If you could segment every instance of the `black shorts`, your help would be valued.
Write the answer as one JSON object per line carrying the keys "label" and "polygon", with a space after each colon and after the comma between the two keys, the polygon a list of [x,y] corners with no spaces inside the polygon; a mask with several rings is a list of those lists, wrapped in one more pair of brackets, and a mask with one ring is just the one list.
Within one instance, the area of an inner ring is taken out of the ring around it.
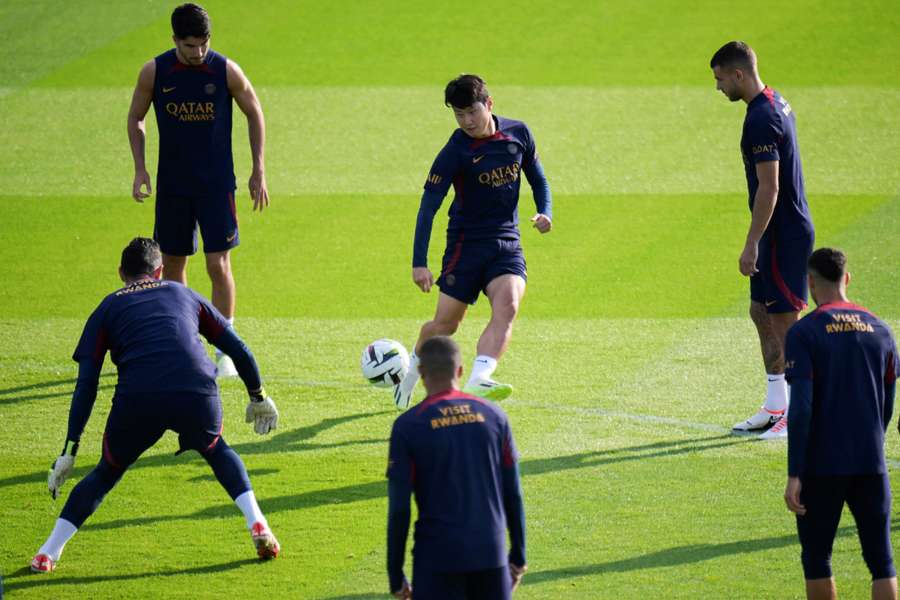
{"label": "black shorts", "polygon": [[526,262],[518,239],[489,239],[470,241],[464,240],[448,245],[443,258],[441,275],[436,282],[441,292],[467,304],[474,304],[480,294],[492,280],[501,275],[512,274],[527,279]]}
{"label": "black shorts", "polygon": [[192,449],[204,454],[212,450],[220,438],[222,430],[222,406],[218,395],[168,394],[161,396],[142,395],[138,396],[116,396],[109,414],[103,438],[103,458],[114,468],[124,470],[137,460],[140,455],[155,444],[168,429],[178,433],[180,452]]}
{"label": "black shorts", "polygon": [[499,568],[478,571],[455,573],[435,573],[421,568],[414,563],[412,587],[413,591],[413,600],[511,600],[511,577],[507,566]]}
{"label": "black shorts", "polygon": [[159,244],[162,252],[172,256],[187,256],[195,254],[198,248],[197,230],[198,226],[203,239],[205,253],[221,252],[236,247],[239,243],[238,222],[233,191],[215,193],[200,197],[185,197],[157,194],[155,213],[154,238]]}
{"label": "black shorts", "polygon": [[775,240],[774,236],[765,235],[760,242],[757,263],[758,272],[750,278],[750,296],[752,301],[764,304],[768,313],[780,313],[797,312],[806,308],[808,295],[807,270],[807,262],[813,250],[814,236],[803,237],[791,240]]}
{"label": "black shorts", "polygon": [[830,476],[802,478],[800,500],[807,510],[805,515],[796,517],[797,527],[802,549],[801,556],[806,580],[832,577],[830,562],[833,544],[845,502],[850,509],[856,523],[864,559],[874,579],[893,578],[896,574],[893,562],[890,534],[891,490],[888,475],[860,475],[856,476]]}

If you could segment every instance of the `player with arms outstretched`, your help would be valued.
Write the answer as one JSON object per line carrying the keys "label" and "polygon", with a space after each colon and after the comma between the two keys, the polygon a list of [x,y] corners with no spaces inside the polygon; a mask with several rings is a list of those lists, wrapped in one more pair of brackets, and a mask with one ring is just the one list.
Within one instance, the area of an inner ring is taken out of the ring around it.
{"label": "player with arms outstretched", "polygon": [[524,123],[493,114],[493,100],[482,78],[467,73],[450,81],[445,89],[445,104],[452,108],[459,126],[436,158],[425,184],[415,231],[412,277],[415,284],[427,294],[435,283],[427,258],[433,219],[451,185],[456,193],[449,211],[446,248],[439,277],[436,282],[440,292],[435,317],[422,326],[411,360],[409,373],[394,389],[394,401],[400,409],[407,407],[418,379],[417,351],[427,339],[440,335],[453,335],[469,308],[483,291],[491,303],[491,319],[478,341],[476,356],[465,392],[493,400],[502,400],[512,393],[511,385],[495,382],[491,377],[510,340],[512,328],[526,285],[526,264],[519,240],[518,205],[521,176],[523,172],[533,190],[537,214],[530,220],[541,234],[551,230],[551,196],[531,131]]}
{"label": "player with arms outstretched", "polygon": [[[202,233],[207,272],[212,284],[211,301],[232,325],[235,311],[235,287],[229,251],[240,243],[234,194],[236,187],[232,154],[232,98],[247,118],[253,167],[249,187],[254,209],[262,211],[269,203],[264,168],[265,125],[262,109],[252,86],[237,63],[210,49],[210,21],[207,12],[197,4],[183,4],[173,11],[171,20],[175,47],[144,64],[140,72],[128,115],[128,134],[135,167],[132,196],[140,203],[152,193],[151,179],[145,164],[146,114],[153,103],[160,137],[157,177],[154,237],[163,251],[163,278],[186,284],[187,258],[197,252],[197,227]],[[224,353],[217,353],[218,376],[237,376],[234,365]]]}
{"label": "player with arms outstretched", "polygon": [[251,352],[210,303],[178,282],[160,281],[162,259],[157,243],[147,238],[136,238],[123,250],[119,274],[126,286],[106,297],[88,319],[73,357],[80,367],[71,405],[66,440],[61,456],[53,463],[48,480],[49,491],[54,499],[73,469],[81,435],[92,411],[103,361],[108,350],[118,369],[118,379],[102,442],[102,456],[97,466],[74,487],[52,532],[33,559],[31,567],[34,572],[52,572],[66,544],[135,461],[169,429],[178,433],[180,451],[195,450],[208,462],[218,480],[244,515],[260,559],[275,558],[281,549],[257,503],[244,464],[222,437],[222,409],[213,365],[198,334],[232,357],[250,396],[245,417],[261,435],[277,427],[278,411],[263,389],[257,364]]}
{"label": "player with arms outstretched", "polygon": [[784,342],[787,331],[799,318],[800,313],[807,305],[806,262],[813,249],[814,230],[806,199],[796,129],[796,118],[789,103],[776,91],[763,84],[758,73],[756,54],[746,43],[735,41],[727,43],[715,53],[710,63],[719,90],[731,101],[743,100],[747,105],[741,141],[741,147],[748,186],[751,223],[739,261],[740,274],[750,278],[750,315],[758,332],[767,379],[767,395],[763,406],[751,417],[733,426],[738,431],[764,431],[760,439],[784,438],[787,434],[788,391],[784,373]]}

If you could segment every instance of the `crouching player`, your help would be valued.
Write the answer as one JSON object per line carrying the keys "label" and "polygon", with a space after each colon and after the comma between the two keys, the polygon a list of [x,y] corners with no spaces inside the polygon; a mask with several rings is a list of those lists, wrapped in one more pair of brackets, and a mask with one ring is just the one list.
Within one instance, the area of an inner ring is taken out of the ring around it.
{"label": "crouching player", "polygon": [[884,452],[884,436],[893,411],[896,378],[900,365],[896,343],[888,326],[866,309],[849,302],[845,292],[851,276],[845,271],[846,257],[838,250],[824,248],[814,251],[808,262],[808,285],[818,308],[789,329],[786,340],[786,374],[791,386],[791,406],[788,417],[788,481],[784,496],[788,507],[796,516],[807,595],[811,599],[835,599],[837,595],[830,563],[833,542],[844,504],[848,505],[854,517],[865,561],[872,575],[872,599],[897,599],[897,583],[890,537],[891,494]]}
{"label": "crouching player", "polygon": [[[414,492],[418,509],[415,536],[413,575],[414,597],[432,600],[508,600],[526,571],[525,550],[525,517],[519,481],[517,453],[507,417],[497,405],[459,391],[462,368],[459,348],[451,338],[440,336],[423,342],[418,366],[428,397],[396,419],[391,433],[388,470],[389,498],[387,566],[391,593],[402,600],[412,597],[412,588],[404,576],[403,565],[410,518],[410,494]],[[511,550],[506,554],[506,530],[510,536]]]}
{"label": "crouching player", "polygon": [[52,572],[66,544],[133,463],[169,429],[179,434],[179,451],[196,450],[209,463],[217,479],[243,513],[260,559],[275,558],[281,549],[257,503],[242,460],[222,437],[222,408],[215,379],[215,366],[207,355],[198,333],[231,357],[250,395],[245,417],[261,435],[277,427],[278,411],[264,391],[254,356],[211,304],[187,287],[172,281],[160,281],[162,258],[156,241],[136,237],[122,252],[119,274],[126,286],[107,296],[89,318],[73,357],[80,367],[69,415],[67,436],[62,455],[53,463],[47,484],[54,500],[73,469],[80,438],[95,401],[102,364],[107,350],[118,369],[118,379],[102,442],[102,456],[97,466],[74,487],[52,532],[33,559],[31,569],[37,572]]}

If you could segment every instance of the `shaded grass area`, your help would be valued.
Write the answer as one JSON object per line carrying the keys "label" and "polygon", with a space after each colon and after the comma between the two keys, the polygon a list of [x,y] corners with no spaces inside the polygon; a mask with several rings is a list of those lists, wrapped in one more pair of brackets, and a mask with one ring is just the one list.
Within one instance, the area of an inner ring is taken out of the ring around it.
{"label": "shaded grass area", "polygon": [[[856,4],[810,1],[733,5],[707,0],[689,5],[668,0],[633,3],[603,3],[527,1],[508,8],[474,4],[463,11],[454,5],[401,0],[369,4],[345,0],[330,3],[275,1],[254,4],[214,0],[205,3],[213,19],[213,46],[234,57],[263,85],[399,85],[420,84],[441,85],[457,72],[482,72],[490,82],[536,85],[689,85],[711,81],[708,64],[713,51],[731,39],[747,39],[760,54],[763,74],[777,80],[808,85],[880,82],[895,86],[900,84],[900,75],[882,67],[900,61],[900,51],[892,36],[900,24],[900,9],[889,0]],[[132,22],[115,22],[100,44],[92,43],[91,25],[109,12],[102,3],[79,3],[79,10],[53,4],[53,10],[19,0],[8,11],[10,25],[28,22],[39,32],[66,30],[76,39],[66,47],[77,58],[39,81],[45,86],[119,85],[133,80],[141,63],[169,46],[168,5],[127,3],[140,16]],[[0,47],[7,54],[27,49],[15,34]],[[27,53],[24,64],[7,68],[23,70],[46,62]],[[39,20],[44,14],[52,19],[46,24]]]}

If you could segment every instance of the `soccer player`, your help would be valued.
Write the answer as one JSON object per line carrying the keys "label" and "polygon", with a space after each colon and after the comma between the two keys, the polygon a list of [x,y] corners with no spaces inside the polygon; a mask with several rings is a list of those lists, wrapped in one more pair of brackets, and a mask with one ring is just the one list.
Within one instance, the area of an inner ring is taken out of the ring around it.
{"label": "soccer player", "polygon": [[275,558],[281,549],[257,503],[244,464],[222,437],[222,408],[215,379],[215,370],[197,333],[232,357],[251,397],[246,410],[246,422],[253,422],[257,433],[264,434],[277,427],[278,413],[273,401],[265,393],[254,356],[211,304],[188,288],[174,281],[160,281],[162,260],[158,244],[149,238],[135,238],[122,252],[119,274],[126,286],[107,296],[89,318],[73,356],[80,367],[69,414],[67,438],[61,455],[52,465],[47,484],[54,500],[71,473],[83,431],[95,401],[102,364],[107,350],[118,369],[118,380],[103,438],[102,456],[97,466],[74,487],[52,532],[33,559],[31,569],[37,572],[52,572],[66,544],[133,463],[169,429],[178,433],[180,452],[195,450],[208,462],[218,480],[244,515],[260,559]]}
{"label": "soccer player", "polygon": [[[202,234],[207,271],[212,285],[211,301],[232,326],[235,309],[235,286],[230,259],[230,250],[240,244],[234,194],[236,187],[231,146],[232,98],[247,118],[253,167],[248,186],[255,210],[263,210],[269,203],[264,167],[265,124],[262,109],[252,86],[237,63],[209,49],[210,21],[207,12],[198,5],[189,3],[176,7],[171,18],[175,47],[147,62],[141,69],[128,114],[128,134],[135,167],[133,198],[141,203],[152,193],[151,179],[145,165],[145,115],[153,102],[160,139],[157,177],[154,237],[163,251],[163,278],[186,284],[187,257],[197,252],[197,226]],[[217,352],[218,374],[224,377],[237,375],[234,365],[226,353]]]}
{"label": "soccer player", "polygon": [[765,430],[760,439],[784,438],[787,434],[788,390],[784,375],[784,342],[787,331],[798,320],[800,312],[807,306],[806,261],[813,249],[814,229],[806,201],[794,113],[786,99],[760,81],[755,52],[744,42],[734,41],[726,44],[715,53],[710,63],[719,90],[731,101],[743,100],[747,105],[741,141],[741,148],[749,191],[749,204],[752,216],[744,247],[739,259],[739,273],[750,278],[750,315],[758,332],[767,379],[767,395],[763,406],[751,417],[734,425],[734,430],[745,431]]}
{"label": "soccer player", "polygon": [[[390,591],[399,599],[414,597],[432,600],[508,600],[527,569],[525,558],[525,519],[518,472],[518,457],[507,417],[497,405],[459,391],[458,384],[463,371],[459,348],[451,338],[440,335],[423,342],[418,366],[428,397],[398,417],[392,428],[387,472],[389,496],[387,563]],[[403,565],[410,518],[410,494],[414,492],[418,509],[415,538],[412,587],[404,576]],[[511,550],[506,555],[506,529],[510,536]]]}
{"label": "soccer player", "polygon": [[491,303],[492,316],[480,338],[471,375],[465,387],[466,392],[493,400],[502,400],[510,395],[512,387],[490,379],[508,345],[513,325],[526,286],[526,264],[519,241],[518,206],[521,172],[525,174],[533,190],[537,213],[530,221],[542,235],[551,229],[551,195],[530,130],[524,123],[492,114],[493,101],[483,80],[476,75],[461,75],[448,83],[444,93],[445,105],[452,107],[458,126],[436,158],[425,183],[415,231],[412,279],[423,292],[429,292],[435,281],[426,263],[433,219],[452,183],[456,195],[449,210],[446,248],[440,276],[436,282],[440,290],[435,317],[422,326],[411,360],[409,375],[394,388],[395,404],[406,409],[417,380],[417,353],[423,342],[437,335],[453,335],[469,307],[483,291]]}
{"label": "soccer player", "polygon": [[788,480],[784,496],[788,509],[795,511],[808,599],[832,599],[837,597],[830,564],[833,542],[845,502],[854,516],[864,558],[872,576],[872,599],[897,599],[897,584],[890,537],[891,493],[884,451],[885,433],[893,411],[897,374],[900,370],[900,356],[890,328],[864,307],[849,302],[846,291],[850,281],[845,255],[837,249],[820,248],[809,259],[809,288],[818,308],[789,329],[786,342],[787,377],[791,387],[788,446]]}

